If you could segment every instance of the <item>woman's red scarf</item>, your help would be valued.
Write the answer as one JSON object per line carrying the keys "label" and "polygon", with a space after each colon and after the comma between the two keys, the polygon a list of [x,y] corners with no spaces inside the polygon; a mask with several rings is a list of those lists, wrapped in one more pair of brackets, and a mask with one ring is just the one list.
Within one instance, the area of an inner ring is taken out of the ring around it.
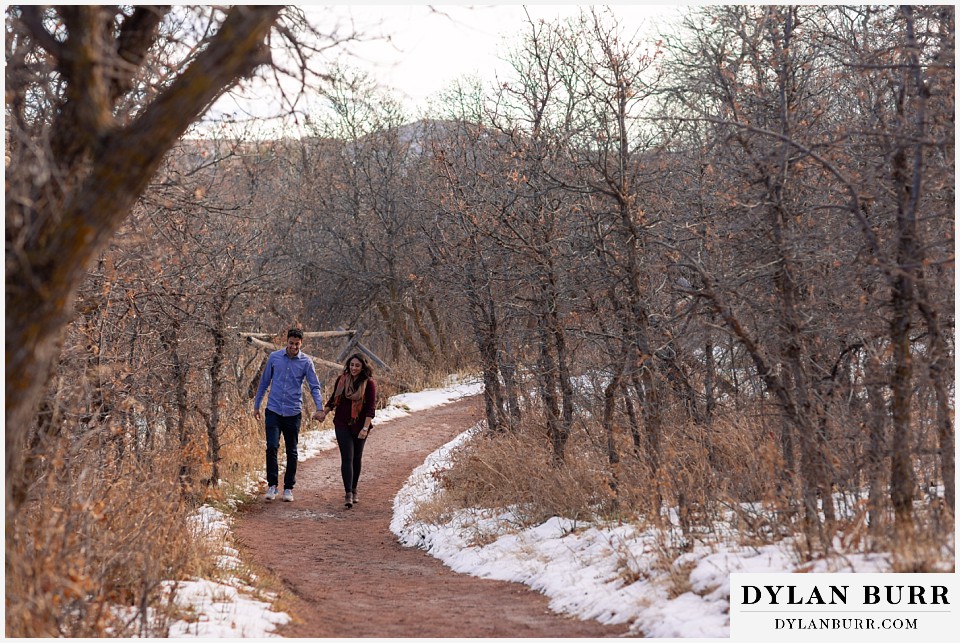
{"label": "woman's red scarf", "polygon": [[334,398],[334,406],[337,407],[344,396],[351,401],[351,421],[357,420],[364,406],[364,399],[367,382],[367,378],[362,379],[358,387],[355,383],[354,379],[350,373],[343,373],[338,379],[335,387]]}

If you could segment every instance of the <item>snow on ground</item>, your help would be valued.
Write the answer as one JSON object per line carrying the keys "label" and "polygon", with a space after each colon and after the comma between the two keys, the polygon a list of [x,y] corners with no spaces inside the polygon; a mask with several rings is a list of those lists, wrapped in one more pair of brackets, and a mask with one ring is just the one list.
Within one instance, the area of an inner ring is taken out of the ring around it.
{"label": "snow on ground", "polygon": [[[229,517],[218,509],[204,505],[194,517],[194,528],[200,536],[215,544],[220,544],[222,550],[216,565],[227,578],[221,582],[203,579],[165,583],[166,591],[173,590],[174,603],[187,614],[188,618],[170,624],[169,637],[221,638],[268,636],[273,629],[290,621],[289,615],[271,610],[271,601],[277,597],[269,594],[262,596],[263,600],[254,597],[256,589],[231,573],[240,570],[242,565],[236,550],[229,546]],[[255,582],[256,578],[253,574],[247,574],[249,582]]]}
{"label": "snow on ground", "polygon": [[[245,586],[235,587],[228,583],[203,580],[193,581],[181,581],[175,585],[175,602],[182,610],[195,615],[195,621],[181,620],[172,623],[169,630],[169,638],[243,638],[273,636],[272,632],[276,627],[286,624],[290,619],[288,614],[272,611],[271,604],[251,597],[251,588]],[[173,588],[174,583],[170,581],[166,588]]]}
{"label": "snow on ground", "polygon": [[[199,538],[205,538],[222,549],[217,565],[226,580],[220,582],[201,579],[165,583],[165,588],[174,589],[174,603],[187,617],[173,622],[169,629],[169,636],[177,638],[227,638],[236,637],[253,638],[276,637],[275,629],[291,620],[288,614],[270,610],[273,596],[260,593],[246,581],[233,574],[240,571],[241,562],[237,556],[238,552],[229,545],[229,518],[227,514],[211,506],[203,506],[194,517],[194,527]],[[398,395],[390,398],[385,408],[377,410],[376,424],[408,415],[413,412],[449,403],[482,392],[482,384],[474,380],[461,381],[452,380],[448,387]],[[298,446],[300,462],[336,445],[333,429],[302,432]],[[258,493],[259,485],[256,480],[251,480],[245,491],[252,496]],[[245,577],[252,583],[257,579],[249,572]]]}
{"label": "snow on ground", "polygon": [[[395,499],[391,529],[403,545],[421,547],[455,571],[481,577],[523,583],[549,597],[552,610],[611,624],[628,623],[632,633],[650,638],[682,638],[687,640],[730,636],[729,575],[734,572],[889,572],[892,566],[888,555],[849,554],[800,567],[789,540],[757,547],[739,545],[729,526],[717,525],[710,546],[700,543],[677,557],[664,554],[681,536],[636,524],[592,525],[556,518],[518,533],[503,533],[501,527],[511,516],[463,510],[445,525],[427,525],[414,518],[415,502],[439,493],[435,472],[448,468],[450,454],[480,428],[478,424],[432,454],[414,471]],[[289,616],[268,611],[269,605],[230,585],[196,581],[196,585],[181,583],[178,598],[199,616],[192,623],[174,624],[170,636],[232,636],[269,637]],[[392,397],[387,408],[377,412],[377,423],[482,392],[482,383],[466,382],[444,388]],[[332,430],[305,433],[301,441],[301,461],[335,445]],[[226,518],[205,507],[200,519],[215,535],[227,529]],[[239,563],[227,548],[223,559],[225,567]]]}
{"label": "snow on ground", "polygon": [[[519,523],[508,512],[497,514],[484,510],[460,511],[444,525],[426,524],[415,519],[416,503],[439,493],[439,473],[449,467],[450,454],[482,427],[478,424],[432,454],[414,471],[395,499],[391,530],[403,545],[422,548],[455,571],[484,578],[523,583],[549,597],[551,610],[610,624],[629,624],[631,634],[652,638],[702,639],[730,636],[730,573],[855,573],[890,572],[893,566],[889,554],[843,554],[809,563],[799,562],[792,538],[761,546],[739,545],[731,523],[715,525],[707,544],[697,542],[690,551],[676,556],[664,556],[664,551],[683,539],[678,529],[671,532],[635,524],[595,525],[555,517],[537,526],[517,532],[502,527]],[[840,553],[848,548],[838,540],[833,547]],[[946,562],[942,571],[952,571]]]}
{"label": "snow on ground", "polygon": [[[626,524],[599,527],[555,517],[533,528],[481,540],[484,544],[477,544],[477,535],[502,533],[502,525],[518,522],[507,513],[495,515],[488,512],[462,511],[444,525],[423,524],[413,517],[416,502],[439,492],[436,473],[447,468],[450,453],[468,439],[477,426],[434,452],[412,475],[395,499],[391,529],[403,545],[421,547],[457,572],[492,579],[523,583],[549,597],[552,610],[611,624],[630,624],[631,633],[651,638],[706,638],[729,637],[729,575],[733,572],[799,572],[789,541],[758,547],[743,547],[721,541],[709,547],[701,545],[665,564],[663,557],[664,537],[662,530]],[[850,555],[804,567],[805,572],[881,572],[890,570],[890,562],[885,556]]]}

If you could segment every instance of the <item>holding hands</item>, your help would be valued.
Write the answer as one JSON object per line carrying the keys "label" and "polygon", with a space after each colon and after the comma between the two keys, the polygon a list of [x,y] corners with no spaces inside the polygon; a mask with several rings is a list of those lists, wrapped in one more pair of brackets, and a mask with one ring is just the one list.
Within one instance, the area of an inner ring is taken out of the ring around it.
{"label": "holding hands", "polygon": [[322,409],[317,409],[313,415],[313,419],[318,421],[323,422],[327,414],[327,410],[324,408],[320,408]]}

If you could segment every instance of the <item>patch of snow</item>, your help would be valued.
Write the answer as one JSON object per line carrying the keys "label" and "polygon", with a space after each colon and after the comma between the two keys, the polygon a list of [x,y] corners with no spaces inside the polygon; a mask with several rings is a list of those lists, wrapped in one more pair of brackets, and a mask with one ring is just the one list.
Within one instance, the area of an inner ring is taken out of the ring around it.
{"label": "patch of snow", "polygon": [[715,541],[708,546],[700,544],[671,560],[662,554],[665,534],[658,528],[632,524],[588,525],[554,517],[540,525],[514,533],[503,533],[502,525],[518,522],[507,512],[497,515],[476,510],[460,510],[442,525],[421,523],[414,518],[416,504],[439,493],[438,473],[449,467],[450,453],[481,428],[479,424],[430,455],[412,474],[395,499],[391,530],[403,545],[422,548],[457,572],[480,577],[523,583],[549,597],[551,610],[610,624],[629,623],[631,633],[651,638],[710,638],[730,636],[729,576],[734,572],[890,572],[893,566],[889,555],[852,553],[801,565],[794,553],[794,542],[790,539],[758,547],[738,545],[732,525],[717,524]]}

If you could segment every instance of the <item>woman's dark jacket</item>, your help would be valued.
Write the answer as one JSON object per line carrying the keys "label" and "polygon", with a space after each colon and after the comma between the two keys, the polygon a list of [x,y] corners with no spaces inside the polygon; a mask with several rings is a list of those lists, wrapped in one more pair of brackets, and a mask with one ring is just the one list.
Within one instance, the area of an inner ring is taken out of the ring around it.
{"label": "woman's dark jacket", "polygon": [[[335,409],[333,421],[335,427],[342,428],[349,428],[354,435],[358,435],[363,428],[365,418],[375,418],[376,386],[373,379],[368,379],[364,396],[364,403],[361,411],[355,422],[351,418],[351,401],[344,395]],[[330,409],[334,404],[335,394],[331,394],[325,406]],[[336,385],[332,388],[336,391]]]}

